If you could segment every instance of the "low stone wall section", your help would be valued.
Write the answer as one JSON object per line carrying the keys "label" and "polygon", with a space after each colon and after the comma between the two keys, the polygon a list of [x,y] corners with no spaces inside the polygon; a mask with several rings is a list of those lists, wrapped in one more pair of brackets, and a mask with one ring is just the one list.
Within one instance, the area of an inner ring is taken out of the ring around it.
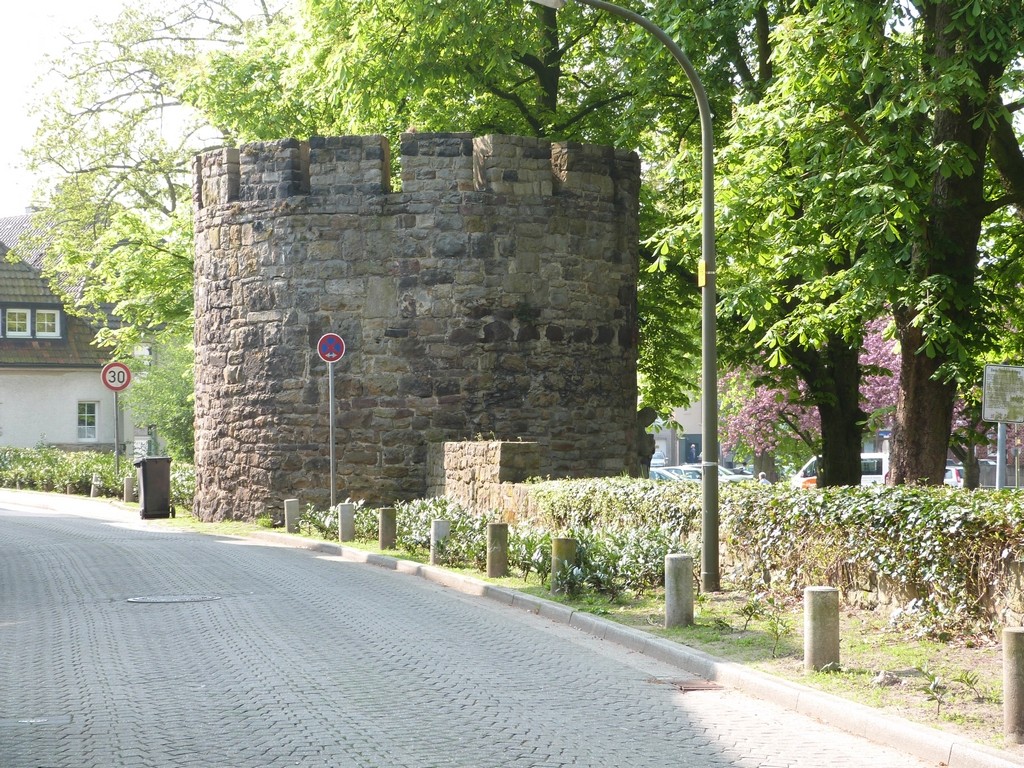
{"label": "low stone wall section", "polygon": [[489,441],[446,442],[431,451],[428,467],[428,496],[437,497],[442,496],[482,515],[498,512],[503,521],[510,522],[523,517],[529,502],[525,481],[540,475],[542,468],[542,449],[538,443]]}

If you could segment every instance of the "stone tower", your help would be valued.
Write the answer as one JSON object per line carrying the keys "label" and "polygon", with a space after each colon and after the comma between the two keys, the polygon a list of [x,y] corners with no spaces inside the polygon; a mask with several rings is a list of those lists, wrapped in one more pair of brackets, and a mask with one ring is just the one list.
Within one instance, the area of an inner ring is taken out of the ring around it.
{"label": "stone tower", "polygon": [[195,159],[196,514],[203,519],[251,519],[291,498],[326,507],[329,501],[328,366],[317,355],[316,342],[326,332],[337,332],[346,340],[347,354],[334,365],[338,499],[364,499],[373,505],[424,496],[428,450],[449,440],[486,439],[537,441],[543,451],[545,476],[607,476],[636,471],[636,297],[639,165],[636,155],[610,148],[516,137],[410,133],[401,136],[401,191],[391,191],[390,145],[380,136],[332,137],[257,143],[206,152]]}

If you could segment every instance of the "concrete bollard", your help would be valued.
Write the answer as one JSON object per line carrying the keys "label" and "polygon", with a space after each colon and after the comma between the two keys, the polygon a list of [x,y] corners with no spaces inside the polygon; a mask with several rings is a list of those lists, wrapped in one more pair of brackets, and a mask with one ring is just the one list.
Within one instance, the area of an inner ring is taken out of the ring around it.
{"label": "concrete bollard", "polygon": [[286,499],[284,502],[284,510],[285,528],[288,533],[298,533],[299,529],[299,499]]}
{"label": "concrete bollard", "polygon": [[451,521],[443,519],[435,519],[431,521],[430,540],[429,565],[438,565],[440,559],[444,541],[449,537],[451,530]]}
{"label": "concrete bollard", "polygon": [[1024,627],[1003,628],[1002,638],[1003,642],[1003,695],[1004,733],[1009,741],[1016,744],[1024,743]]}
{"label": "concrete bollard", "polygon": [[93,473],[91,480],[90,497],[97,497],[100,495],[101,481],[99,474]]}
{"label": "concrete bollard", "polygon": [[488,523],[487,528],[487,543],[486,574],[488,578],[500,578],[508,575],[508,523]]}
{"label": "concrete bollard", "polygon": [[804,591],[804,664],[805,672],[816,672],[830,666],[839,666],[840,660],[839,593],[836,588],[826,587],[807,587]]}
{"label": "concrete bollard", "polygon": [[566,586],[560,576],[567,565],[576,565],[577,541],[572,538],[553,538],[551,542],[552,560],[551,564],[550,591],[552,595],[564,595],[567,591]]}
{"label": "concrete bollard", "polygon": [[338,515],[339,542],[346,542],[355,540],[355,521],[354,517],[355,509],[355,504],[348,502],[337,505]]}
{"label": "concrete bollard", "polygon": [[380,550],[391,550],[395,548],[397,537],[397,520],[396,509],[393,507],[384,507],[379,510],[378,516],[379,528],[379,535],[378,542]]}
{"label": "concrete bollard", "polygon": [[129,476],[124,478],[123,485],[123,500],[126,504],[135,500],[135,481],[133,477]]}
{"label": "concrete bollard", "polygon": [[685,554],[673,553],[665,556],[665,627],[689,626],[694,623],[694,590],[693,557]]}

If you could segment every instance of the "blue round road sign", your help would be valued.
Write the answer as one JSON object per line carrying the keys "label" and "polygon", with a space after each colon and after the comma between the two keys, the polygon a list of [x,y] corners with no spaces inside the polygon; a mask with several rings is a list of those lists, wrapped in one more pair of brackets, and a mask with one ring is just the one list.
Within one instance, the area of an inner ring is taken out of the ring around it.
{"label": "blue round road sign", "polygon": [[345,353],[346,349],[344,340],[338,335],[334,333],[327,333],[322,336],[318,342],[317,349],[319,355],[321,359],[328,363],[333,363],[340,359]]}

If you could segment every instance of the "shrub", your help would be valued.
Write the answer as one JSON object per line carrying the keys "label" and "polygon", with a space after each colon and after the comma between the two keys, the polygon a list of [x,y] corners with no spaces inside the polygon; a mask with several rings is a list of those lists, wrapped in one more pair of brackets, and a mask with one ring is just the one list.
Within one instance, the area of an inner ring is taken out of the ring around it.
{"label": "shrub", "polygon": [[[56,448],[41,446],[33,448],[0,447],[0,487],[65,492],[69,487],[74,494],[90,494],[94,476],[99,478],[99,495],[110,497],[122,497],[124,479],[135,474],[136,470],[130,457],[121,457],[119,472],[115,471],[114,454],[89,451],[61,451]],[[193,465],[173,461],[170,470],[170,501],[176,508],[191,508],[195,491],[195,478]]]}
{"label": "shrub", "polygon": [[885,578],[907,601],[899,617],[919,633],[941,636],[970,629],[991,629],[986,603],[997,595],[1013,556],[1024,544],[1024,506],[1013,491],[965,491],[944,487],[880,486],[824,489],[820,491],[794,491],[777,487],[742,488],[723,498],[722,515],[726,544],[747,566],[744,575],[747,583],[770,583],[796,590],[812,583],[845,589],[863,585],[877,577]]}
{"label": "shrub", "polygon": [[510,527],[508,539],[509,570],[518,571],[525,581],[531,573],[537,573],[542,582],[546,582],[550,570],[551,560],[551,530],[528,524],[521,524]]}
{"label": "shrub", "polygon": [[466,510],[457,503],[444,498],[438,498],[396,503],[397,525],[397,546],[412,555],[423,552],[429,552],[432,520],[439,519],[450,521],[451,526],[449,535],[438,547],[437,558],[438,564],[456,567],[475,567],[481,570],[486,569],[486,534],[489,517],[477,515]]}

